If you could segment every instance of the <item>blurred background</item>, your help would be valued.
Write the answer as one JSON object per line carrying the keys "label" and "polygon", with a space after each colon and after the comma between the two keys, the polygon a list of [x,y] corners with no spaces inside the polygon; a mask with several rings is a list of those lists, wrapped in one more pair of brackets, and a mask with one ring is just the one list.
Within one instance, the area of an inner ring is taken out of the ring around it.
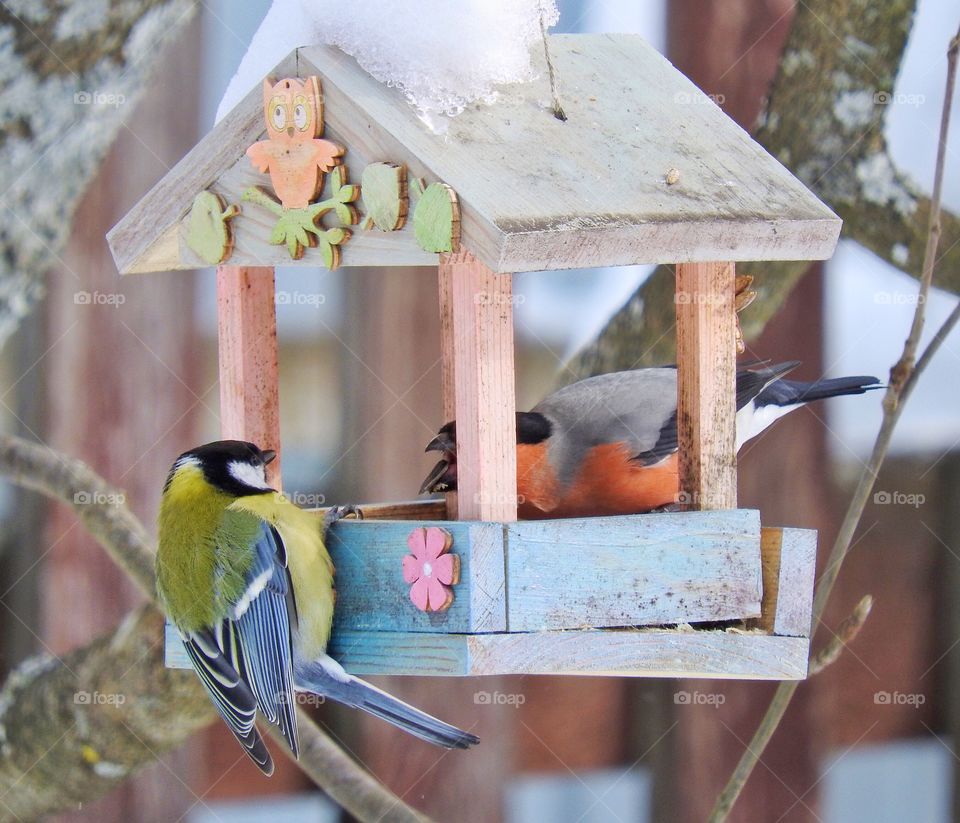
{"label": "blurred background", "polygon": [[[3,426],[80,458],[127,492],[127,502],[151,525],[165,473],[178,452],[219,435],[215,282],[212,270],[118,278],[103,235],[212,125],[217,104],[267,7],[267,0],[210,0],[161,61],[160,75],[136,109],[79,209],[68,248],[51,277],[43,311],[26,322],[0,356]],[[954,605],[960,572],[960,340],[953,334],[911,400],[876,488],[888,494],[869,506],[825,621],[834,628],[866,592],[877,601],[863,632],[836,665],[801,688],[731,819],[741,821],[960,821],[954,797],[960,766],[952,744],[960,734],[960,614]],[[323,705],[317,717],[367,768],[410,803],[443,821],[702,821],[749,739],[774,686],[764,683],[532,677],[458,680],[380,677],[379,685],[479,734],[484,744],[468,755],[444,754],[377,721]],[[278,290],[315,299],[278,301],[284,479],[288,491],[322,496],[327,504],[412,499],[433,460],[421,450],[442,422],[436,277],[434,269],[310,271],[278,269]],[[3,485],[0,567],[0,676],[30,653],[69,650],[114,627],[137,599],[133,588],[67,511]],[[755,118],[789,29],[791,2],[736,0],[562,0],[559,32],[640,32],[747,129]],[[845,240],[830,263],[812,268],[748,355],[771,360],[801,359],[800,378],[872,373],[884,379],[910,326],[916,282]],[[63,820],[333,821],[340,813],[281,755],[272,781],[241,759],[219,723],[109,796]],[[880,396],[876,394],[799,411],[741,451],[740,505],[760,509],[765,524],[818,528],[826,551],[880,422]],[[564,379],[564,362],[592,338],[650,271],[640,268],[521,274],[515,277],[518,406],[528,408]],[[922,0],[896,90],[908,102],[892,106],[887,133],[896,162],[929,191],[942,101],[946,41],[958,21],[952,0]],[[954,129],[945,182],[945,207],[960,211],[960,129]],[[935,329],[957,297],[933,293],[927,329]],[[80,290],[124,295],[121,305],[77,305]],[[481,691],[503,694],[503,702],[477,703]],[[692,706],[677,701],[694,692],[710,698]]]}

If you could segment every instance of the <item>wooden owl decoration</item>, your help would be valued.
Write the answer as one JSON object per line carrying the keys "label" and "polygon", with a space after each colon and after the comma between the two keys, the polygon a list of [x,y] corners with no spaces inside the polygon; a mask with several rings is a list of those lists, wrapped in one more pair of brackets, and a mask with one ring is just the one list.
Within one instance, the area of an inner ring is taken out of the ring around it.
{"label": "wooden owl decoration", "polygon": [[323,184],[323,175],[339,163],[345,148],[331,141],[319,138],[323,130],[323,109],[319,79],[315,75],[303,79],[287,78],[274,82],[264,79],[263,90],[264,109],[268,139],[252,144],[246,153],[258,171],[269,172],[274,191],[285,209],[301,209],[306,207],[318,196]]}

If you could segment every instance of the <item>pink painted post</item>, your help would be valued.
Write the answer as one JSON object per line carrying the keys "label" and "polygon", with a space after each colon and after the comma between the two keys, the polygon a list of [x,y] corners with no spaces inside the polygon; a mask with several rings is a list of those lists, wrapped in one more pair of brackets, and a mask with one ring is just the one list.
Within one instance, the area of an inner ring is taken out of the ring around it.
{"label": "pink painted post", "polygon": [[221,432],[223,438],[246,440],[278,452],[278,458],[267,467],[267,480],[276,488],[281,489],[278,368],[278,352],[276,326],[274,269],[270,267],[219,266],[217,272]]}
{"label": "pink painted post", "polygon": [[458,475],[457,513],[458,519],[508,521],[517,519],[515,412],[512,275],[493,272],[466,250],[442,256],[439,271],[442,319],[445,411],[453,409],[457,421]]}

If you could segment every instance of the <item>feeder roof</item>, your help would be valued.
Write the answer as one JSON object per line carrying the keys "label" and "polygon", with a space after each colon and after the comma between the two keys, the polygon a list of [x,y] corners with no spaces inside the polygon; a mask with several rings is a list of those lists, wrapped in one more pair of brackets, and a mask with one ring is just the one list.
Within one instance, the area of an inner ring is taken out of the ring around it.
{"label": "feeder roof", "polygon": [[[397,90],[378,82],[339,50],[327,46],[299,48],[277,67],[272,77],[319,75],[324,97],[324,137],[346,146],[345,162],[355,183],[366,164],[383,161],[406,165],[410,175],[448,184],[459,197],[462,244],[495,271],[511,272],[596,266],[720,260],[826,259],[834,252],[842,221],[639,35],[552,35],[550,45],[566,122],[552,115],[545,62],[541,54],[538,80],[503,87],[496,104],[472,108],[453,118],[445,135],[431,132]],[[256,88],[132,209],[107,237],[122,273],[204,266],[185,242],[186,220],[195,196],[206,188],[237,204],[244,189],[270,180],[253,169],[244,151],[265,134],[262,89]],[[419,248],[411,230],[385,232],[358,226],[343,247],[342,266],[433,265],[438,257]],[[267,243],[271,219],[244,203],[230,265],[323,265],[312,255],[292,262],[284,247]]]}

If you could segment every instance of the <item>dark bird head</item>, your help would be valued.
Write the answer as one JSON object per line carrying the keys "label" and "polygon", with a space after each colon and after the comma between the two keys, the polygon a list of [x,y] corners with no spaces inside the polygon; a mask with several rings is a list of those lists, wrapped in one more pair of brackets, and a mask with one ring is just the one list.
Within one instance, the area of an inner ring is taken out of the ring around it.
{"label": "dark bird head", "polygon": [[439,451],[443,456],[429,473],[421,485],[419,493],[423,494],[456,491],[457,487],[456,423],[452,421],[443,426],[426,447],[424,452]]}
{"label": "dark bird head", "polygon": [[219,491],[235,497],[264,493],[271,490],[265,479],[265,467],[277,456],[274,450],[262,450],[253,443],[233,440],[211,442],[182,453],[174,463],[168,476],[165,488],[169,488],[175,477],[193,467],[199,469],[208,483]]}
{"label": "dark bird head", "polygon": [[[444,455],[427,476],[421,486],[420,494],[457,491],[457,458],[456,421],[451,421],[443,426],[426,447],[425,451],[439,451]],[[518,444],[534,444],[541,443],[551,435],[552,427],[548,419],[538,412],[517,412],[516,417],[516,435]]]}

